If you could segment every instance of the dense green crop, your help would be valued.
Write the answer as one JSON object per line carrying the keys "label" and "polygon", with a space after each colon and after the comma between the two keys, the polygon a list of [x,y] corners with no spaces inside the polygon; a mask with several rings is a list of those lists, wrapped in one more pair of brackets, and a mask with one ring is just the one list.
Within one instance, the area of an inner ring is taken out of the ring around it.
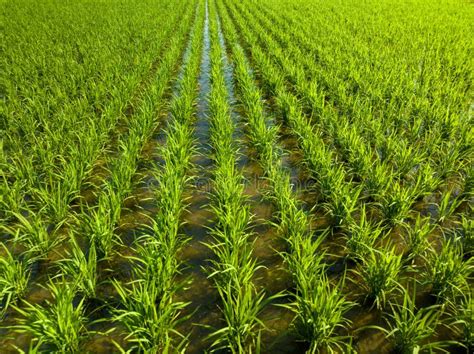
{"label": "dense green crop", "polygon": [[474,108],[472,50],[474,8],[462,0],[426,0],[404,1],[246,0],[42,1],[0,1],[2,39],[0,59],[0,352],[63,353],[192,353],[215,352],[246,353],[396,352],[405,353],[440,351],[469,353],[473,350],[474,234],[473,222]]}

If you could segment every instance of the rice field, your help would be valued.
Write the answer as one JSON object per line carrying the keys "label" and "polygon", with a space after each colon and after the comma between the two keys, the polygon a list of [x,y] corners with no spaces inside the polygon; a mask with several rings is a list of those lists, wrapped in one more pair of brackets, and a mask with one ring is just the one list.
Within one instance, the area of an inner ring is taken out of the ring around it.
{"label": "rice field", "polygon": [[470,353],[474,351],[474,61],[474,8],[471,2],[459,0],[344,0],[142,0],[61,1],[1,0],[0,5],[1,40],[0,55],[0,353]]}

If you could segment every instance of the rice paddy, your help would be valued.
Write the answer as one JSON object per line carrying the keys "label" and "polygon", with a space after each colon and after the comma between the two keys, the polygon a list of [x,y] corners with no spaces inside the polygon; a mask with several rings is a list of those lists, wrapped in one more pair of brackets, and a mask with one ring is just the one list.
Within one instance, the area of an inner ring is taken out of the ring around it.
{"label": "rice paddy", "polygon": [[196,0],[10,1],[0,1],[2,31],[0,89],[0,353],[367,353],[470,352],[474,351],[474,150],[473,29],[474,6],[461,0],[434,1]]}

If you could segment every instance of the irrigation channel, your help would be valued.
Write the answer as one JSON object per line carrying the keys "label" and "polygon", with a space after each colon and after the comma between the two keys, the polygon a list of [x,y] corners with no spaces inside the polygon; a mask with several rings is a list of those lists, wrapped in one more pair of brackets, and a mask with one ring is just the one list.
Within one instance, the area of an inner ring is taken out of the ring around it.
{"label": "irrigation channel", "polygon": [[[143,45],[143,63],[129,73],[130,83],[117,86],[117,103],[112,94],[100,109],[110,127],[89,126],[98,132],[77,184],[61,207],[59,200],[45,202],[24,164],[11,168],[26,179],[23,192],[10,172],[1,175],[10,196],[2,202],[0,238],[0,354],[21,352],[106,353],[315,353],[338,352],[383,353],[439,349],[460,352],[473,350],[473,257],[472,135],[461,133],[463,113],[455,123],[449,114],[429,130],[430,121],[403,123],[399,117],[411,109],[435,116],[422,102],[399,112],[378,96],[398,97],[411,83],[397,91],[370,90],[358,97],[358,90],[370,84],[369,70],[363,74],[340,68],[345,51],[329,52],[314,42],[334,24],[321,20],[306,24],[304,4],[286,5],[287,17],[264,1],[192,0],[163,6],[163,29]],[[369,44],[365,38],[346,51],[355,58],[367,55]],[[341,39],[330,38],[327,46],[336,46],[351,36],[339,29]],[[453,112],[462,99],[452,98]],[[325,15],[340,21],[330,8]],[[132,68],[138,56],[123,67]],[[67,177],[57,184],[66,189]],[[403,333],[403,322],[413,326]],[[21,155],[7,159],[21,161]]]}

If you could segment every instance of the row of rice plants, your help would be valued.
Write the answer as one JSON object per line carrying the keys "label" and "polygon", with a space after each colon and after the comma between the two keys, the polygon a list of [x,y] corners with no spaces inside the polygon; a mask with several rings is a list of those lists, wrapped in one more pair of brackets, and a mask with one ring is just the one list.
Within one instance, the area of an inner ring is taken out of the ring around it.
{"label": "row of rice plants", "polygon": [[[398,280],[401,270],[401,257],[388,248],[380,251],[374,250],[373,245],[363,245],[363,248],[369,251],[368,258],[361,257],[364,261],[363,269],[367,286],[365,290],[369,298],[380,306],[385,303],[385,293],[393,292],[398,286]],[[455,258],[461,260],[460,265],[461,269],[459,280],[457,283],[460,289],[468,290],[467,283],[472,267],[471,262],[464,262],[459,257],[460,254],[462,259],[462,252]],[[278,75],[273,75],[274,81],[269,83],[275,87],[278,87]],[[433,285],[434,284],[427,272],[425,279]],[[257,50],[253,46],[252,51],[254,57]],[[363,217],[360,222],[362,226],[366,223]],[[260,71],[265,75],[264,70],[260,67]],[[388,267],[381,267],[381,264],[386,264]],[[380,230],[375,229],[376,233],[380,234]],[[433,292],[437,293],[434,285],[433,287]],[[371,265],[371,269],[367,269],[367,265]],[[241,27],[243,34],[246,31]],[[366,234],[373,233],[367,230]],[[444,267],[444,270],[447,271],[448,267]],[[452,276],[449,281],[454,281]],[[248,28],[251,26],[243,26]],[[297,105],[296,99],[294,102]],[[385,260],[386,262],[379,262]]]}
{"label": "row of rice plants", "polygon": [[[142,41],[129,55],[120,55],[119,43],[128,39],[121,36],[109,36],[115,40],[107,45],[111,48],[106,51],[90,51],[86,62],[74,63],[74,48],[67,58],[64,67],[58,64],[54,54],[59,48],[49,39],[42,38],[27,50],[51,56],[50,60],[24,63],[23,72],[13,71],[6,82],[11,84],[15,79],[17,90],[8,85],[6,111],[8,130],[5,135],[2,169],[2,217],[15,221],[15,215],[28,210],[40,211],[47,224],[52,223],[59,226],[66,218],[70,204],[77,197],[98,156],[105,153],[105,143],[119,120],[124,118],[125,111],[131,104],[132,96],[156,59],[156,52],[163,49],[170,31],[176,24],[177,17],[171,17],[169,21],[158,21],[166,24],[160,31],[142,34],[152,38],[153,45],[146,47]],[[17,65],[23,62],[25,53],[16,51],[16,45],[12,44],[5,58]],[[78,46],[85,47],[82,51],[95,44],[90,42],[95,33],[87,32],[75,37]],[[80,6],[80,15],[75,15],[76,23],[81,26],[92,20]],[[14,35],[21,36],[13,25],[8,33],[9,41],[19,41]],[[50,20],[50,25],[57,24],[51,30],[65,32],[59,19]],[[67,27],[64,37],[75,35],[76,28]],[[59,80],[49,81],[54,77],[60,76],[59,69],[69,73]],[[35,100],[25,102],[20,100],[22,95],[35,96]],[[62,44],[66,53],[75,43],[68,41]],[[35,81],[35,67],[46,73]],[[27,34],[35,30],[36,21],[26,27]],[[110,56],[122,59],[110,67]],[[48,80],[49,91],[42,92],[44,80]],[[143,60],[132,66],[130,62],[136,59],[138,54]],[[103,75],[96,76],[97,67],[103,67]],[[104,27],[104,34],[117,29]],[[133,38],[134,34],[123,31],[127,35]],[[109,9],[103,16],[111,16]],[[84,75],[90,80],[81,80]],[[8,64],[8,68],[16,67]],[[29,89],[37,91],[30,93]]]}
{"label": "row of rice plants", "polygon": [[[404,222],[410,214],[411,210],[411,206],[416,199],[428,193],[431,188],[423,188],[428,184],[431,186],[439,184],[439,182],[434,184],[421,179],[419,175],[414,186],[400,187],[399,182],[393,175],[390,171],[382,171],[382,176],[391,180],[382,196],[376,196],[377,199],[382,199],[382,201],[375,203],[382,212],[389,224],[402,223],[407,226],[410,226]],[[360,250],[364,245],[360,245],[361,237],[369,234],[357,232],[362,229],[370,230],[374,228],[367,222],[367,218],[363,215],[358,223],[351,219],[347,228],[349,236],[349,251],[353,253]],[[464,200],[462,196],[449,201],[449,192],[445,196],[446,202],[439,205],[438,210],[439,214],[438,221],[442,221],[446,212],[446,216],[451,215],[459,204]],[[325,181],[324,173],[327,169],[317,166],[311,170],[323,172],[323,178],[320,177],[320,183]],[[429,174],[430,169],[422,168],[419,171],[425,171],[421,177],[433,178]],[[370,233],[375,236],[369,239],[365,237],[365,241],[369,241],[373,244],[376,240],[378,234]],[[411,250],[409,236],[409,234],[407,234],[409,252]],[[330,189],[333,183],[322,183]],[[272,41],[267,38],[264,42],[267,44]],[[314,159],[309,161],[309,166],[311,166],[311,161],[318,161]],[[339,179],[343,181],[343,175],[341,174]],[[318,143],[324,143],[320,138]],[[365,213],[365,209],[361,209],[362,213]],[[388,234],[390,229],[383,233]],[[316,139],[320,135],[317,132]],[[315,141],[315,139],[307,139],[311,141]],[[449,209],[444,207],[450,205]],[[358,194],[358,189],[354,192]],[[386,183],[377,183],[381,185]],[[329,160],[326,165],[330,164]],[[314,175],[319,176],[315,172]],[[296,106],[296,101],[293,105]]]}
{"label": "row of rice plants", "polygon": [[[141,100],[139,113],[131,116],[129,122],[130,128],[128,133],[119,137],[120,152],[118,157],[109,157],[110,175],[98,197],[97,206],[83,205],[81,214],[77,216],[78,228],[70,231],[71,252],[59,261],[60,281],[51,280],[48,289],[52,294],[54,301],[44,306],[35,304],[24,300],[21,306],[14,307],[22,317],[18,317],[12,331],[17,333],[28,332],[33,338],[30,343],[34,348],[61,346],[60,348],[76,348],[82,337],[87,335],[84,300],[95,296],[97,277],[96,269],[98,260],[109,257],[115,242],[121,242],[114,231],[121,212],[123,202],[131,190],[132,178],[136,170],[138,157],[144,144],[150,137],[157,125],[156,116],[160,101],[172,77],[176,63],[176,57],[180,57],[188,30],[187,26],[182,26],[177,36],[173,38],[166,54],[162,59],[160,68],[155,78]],[[16,230],[15,240],[27,247],[27,251],[20,257],[26,257],[29,263],[34,259],[45,257],[48,251],[60,241],[58,238],[51,238],[46,229]],[[91,247],[84,251],[79,247],[75,236],[86,234]],[[64,319],[58,318],[62,308],[71,310],[70,317],[65,312]],[[192,20],[192,11],[189,11],[186,23]],[[77,297],[81,299],[77,308],[75,304]],[[65,291],[68,296],[62,296]],[[69,301],[74,298],[74,303]],[[59,321],[65,321],[62,325]]]}
{"label": "row of rice plants", "polygon": [[[307,91],[306,86],[320,81],[316,71],[321,70],[319,63],[310,60],[316,52],[302,52],[300,42],[297,46],[281,31],[275,31],[269,20],[264,18],[265,28],[277,38],[285,38],[281,44],[284,53],[280,50],[276,56],[286,74],[304,100],[314,102],[310,104],[312,110],[319,112],[316,117],[323,132],[325,127],[333,137],[332,140],[335,145],[342,147],[351,168],[355,175],[369,186],[366,190],[371,191],[370,186],[375,186],[375,199],[381,204],[391,204],[394,194],[399,199],[409,195],[412,201],[434,191],[448,177],[454,175],[468,166],[469,156],[472,156],[472,140],[466,132],[457,125],[451,125],[451,133],[446,135],[451,140],[444,143],[447,138],[441,138],[439,125],[429,129],[429,133],[417,138],[422,144],[412,142],[405,138],[397,130],[384,137],[381,121],[373,119],[366,120],[373,114],[361,114],[366,121],[360,121],[361,112],[366,112],[361,103],[357,103],[358,95],[350,95],[336,102],[357,107],[359,112],[341,116],[339,109],[336,116],[331,110],[325,112],[324,100],[312,100],[311,95],[324,95],[320,88],[316,86]],[[360,136],[365,129],[379,137],[377,151],[383,148],[382,154],[375,154],[374,149],[364,148]],[[371,167],[376,169],[380,177],[386,176],[377,181],[369,176]],[[467,187],[469,176],[461,175],[461,182]],[[393,208],[382,207],[383,214],[390,214]],[[407,188],[398,188],[397,182],[406,184]],[[429,151],[435,151],[441,147],[441,155],[437,153],[433,154]],[[318,108],[313,103],[317,101],[322,106]],[[381,156],[372,162],[372,157],[377,155]],[[266,36],[263,42],[268,43],[270,38]],[[295,57],[294,65],[288,57]],[[416,116],[415,119],[422,120],[424,116]],[[312,77],[311,81],[306,81],[305,77]],[[403,217],[396,217],[394,221],[399,221]],[[435,158],[427,159],[430,154]],[[422,124],[414,122],[414,126]],[[256,17],[262,17],[258,12]],[[462,115],[460,121],[466,118]],[[413,149],[412,145],[419,147]],[[306,62],[305,66],[300,64]]]}
{"label": "row of rice plants", "polygon": [[176,331],[180,311],[188,304],[175,300],[175,292],[183,286],[176,281],[176,277],[180,270],[181,265],[176,254],[187,240],[180,233],[183,212],[187,206],[183,196],[184,190],[189,186],[191,179],[188,173],[191,167],[191,159],[195,152],[193,134],[193,129],[197,91],[197,84],[203,40],[204,8],[199,4],[194,27],[192,32],[190,48],[179,81],[176,95],[172,99],[168,124],[165,133],[166,142],[159,152],[163,162],[154,166],[154,173],[157,183],[155,194],[157,211],[147,232],[136,241],[135,256],[130,258],[133,262],[133,280],[126,284],[114,280],[114,285],[119,295],[122,306],[114,310],[114,319],[125,327],[128,333],[126,338],[131,345],[128,350],[165,353],[172,352],[184,352],[187,344],[185,336]]}
{"label": "row of rice plants", "polygon": [[[389,223],[394,223],[400,221],[407,217],[411,205],[416,198],[423,194],[421,191],[404,189],[400,190],[396,180],[389,177],[394,175],[384,168],[378,176],[382,177],[382,180],[369,180],[371,185],[384,186],[384,188],[381,192],[381,198],[376,199],[382,199],[380,207],[383,215]],[[335,205],[329,205],[329,211],[335,216],[337,225],[343,220],[338,215],[338,201],[344,203],[343,199],[343,195],[348,195],[347,190],[352,190],[352,188],[346,188],[341,195],[337,195],[333,192],[331,193],[332,186],[348,179],[342,169],[335,173],[327,172],[327,166],[331,166],[331,159],[324,159],[311,157],[307,162],[311,171],[320,182],[320,191],[322,195],[322,199],[335,199]],[[272,67],[275,72],[275,80],[283,74],[284,78],[299,70],[299,56],[295,61],[291,60],[287,53],[283,53],[274,40],[261,28],[257,27],[256,32],[261,34],[260,42],[265,44],[266,48],[270,50],[274,53],[279,53],[273,57],[282,58],[285,63],[279,71],[279,67]],[[304,139],[318,145],[323,145],[324,141],[322,138],[323,132],[316,126],[312,126],[313,132],[306,132],[314,137],[311,139]],[[336,126],[335,131],[339,132],[344,131],[344,125],[339,124],[339,120],[334,114],[330,122],[326,121],[328,126]],[[279,106],[284,110],[288,107],[298,107],[297,97],[287,97],[291,101]],[[355,160],[363,160],[365,151],[356,148],[351,150],[355,157]],[[355,200],[360,194],[362,188],[355,188],[351,200]],[[277,81],[271,91],[274,95],[279,84]],[[313,162],[324,161],[326,162],[319,165]],[[294,113],[301,117],[302,111]],[[333,151],[328,151],[327,155],[331,155]],[[305,76],[304,72],[298,76]],[[393,197],[399,197],[396,201]],[[326,176],[332,177],[327,180]],[[400,198],[405,199],[400,202]],[[398,205],[404,201],[405,203]],[[338,160],[338,165],[341,165]],[[336,188],[336,191],[341,189]]]}
{"label": "row of rice plants", "polygon": [[211,65],[211,89],[209,97],[210,138],[213,154],[212,158],[214,163],[212,192],[210,198],[210,205],[216,220],[211,232],[213,240],[208,246],[213,250],[216,258],[210,262],[209,277],[213,278],[220,297],[222,314],[225,320],[225,326],[216,330],[210,336],[213,341],[212,346],[215,350],[226,349],[233,353],[260,352],[260,333],[262,329],[262,323],[259,318],[260,312],[270,299],[265,294],[263,290],[258,290],[252,281],[258,266],[252,253],[253,243],[250,239],[252,235],[249,228],[252,217],[249,204],[244,193],[244,178],[237,166],[238,151],[234,139],[236,124],[232,119],[228,93],[224,77],[223,57],[225,53],[219,41],[217,16],[214,3],[210,2],[209,7],[211,49],[210,53]]}
{"label": "row of rice plants", "polygon": [[[6,219],[1,231],[5,231],[13,237],[12,242],[8,244],[11,249],[10,252],[4,244],[5,253],[2,252],[2,260],[11,265],[2,267],[1,278],[8,286],[2,287],[1,306],[2,313],[6,312],[10,303],[15,299],[24,295],[26,290],[31,271],[31,266],[37,259],[46,258],[49,250],[62,240],[62,236],[52,233],[49,225],[51,221],[50,216],[50,211],[44,210],[36,211],[35,206],[24,206],[17,210],[11,206],[10,210],[18,221],[18,223],[7,227]],[[71,164],[81,163],[77,160],[93,156],[82,152],[81,147],[89,144],[84,143],[79,146],[76,152],[77,159],[72,159]],[[78,247],[77,242],[72,239],[71,244],[74,260],[81,259],[82,252]],[[100,135],[102,139],[98,139],[97,143],[103,144],[102,140],[106,138],[106,133],[104,136],[104,129],[96,127],[91,132],[97,128],[97,139]],[[95,247],[93,247],[89,258],[92,266],[96,262],[95,255]],[[105,118],[98,123],[105,122],[111,126],[115,126],[110,119]],[[74,216],[70,217],[69,223],[73,224],[77,221]],[[119,104],[114,100],[116,106],[123,108],[124,103]],[[62,203],[65,207],[69,208],[69,201]],[[22,180],[23,175],[16,175],[18,181]],[[5,194],[5,196],[11,196],[10,192]],[[61,223],[53,226],[58,228]],[[57,198],[51,195],[51,199],[57,199]],[[173,26],[171,21],[168,26]],[[105,209],[104,214],[109,213]],[[17,269],[23,269],[19,273]],[[32,170],[31,175],[35,174]],[[17,255],[18,251],[22,253]],[[79,276],[78,280],[83,278]],[[129,153],[127,156],[132,157]],[[62,222],[66,222],[63,218]],[[80,192],[75,190],[76,193]]]}
{"label": "row of rice plants", "polygon": [[292,274],[296,287],[294,302],[289,305],[296,315],[294,324],[296,331],[300,337],[309,343],[310,351],[315,352],[324,349],[340,349],[347,348],[348,344],[343,337],[338,336],[338,328],[345,326],[349,323],[344,317],[344,313],[353,305],[340,293],[342,283],[333,285],[325,274],[326,266],[323,260],[325,254],[319,247],[325,235],[313,236],[310,227],[310,218],[302,209],[291,186],[288,171],[283,167],[281,157],[281,149],[278,145],[278,128],[267,123],[262,98],[262,93],[256,85],[251,74],[251,69],[243,51],[238,42],[237,36],[226,11],[219,2],[220,14],[223,23],[224,33],[230,44],[234,63],[237,86],[245,111],[245,116],[249,123],[248,133],[251,143],[255,145],[258,153],[258,159],[271,183],[270,194],[276,206],[278,213],[280,235],[287,241],[289,250],[283,255]]}

